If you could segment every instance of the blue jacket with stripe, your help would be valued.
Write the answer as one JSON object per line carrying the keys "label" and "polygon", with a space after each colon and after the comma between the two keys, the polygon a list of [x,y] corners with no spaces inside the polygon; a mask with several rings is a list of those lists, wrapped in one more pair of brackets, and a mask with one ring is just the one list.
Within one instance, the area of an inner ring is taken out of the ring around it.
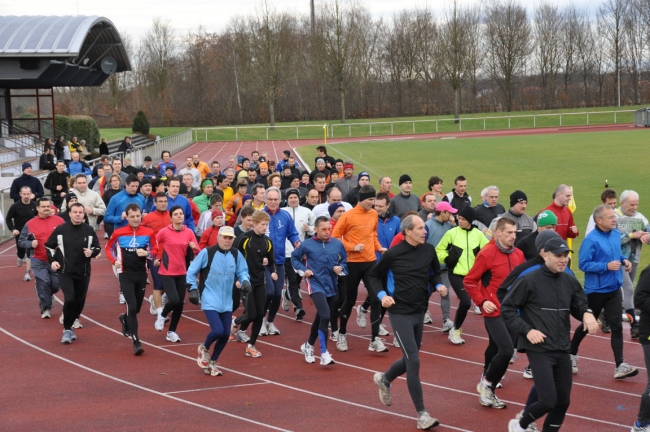
{"label": "blue jacket with stripe", "polygon": [[140,207],[141,211],[144,209],[145,203],[144,196],[139,193],[132,195],[128,194],[124,189],[112,197],[111,198],[108,204],[104,217],[105,222],[112,223],[116,229],[127,225],[128,223],[127,219],[122,219],[122,214],[130,203],[135,203]]}
{"label": "blue jacket with stripe", "polygon": [[612,261],[619,261],[622,263],[625,258],[621,251],[620,232],[615,229],[605,232],[596,227],[586,237],[582,243],[579,252],[579,268],[585,273],[584,290],[586,294],[597,293],[607,293],[616,291],[622,287],[622,277],[623,265],[619,270],[613,271],[607,269],[607,264]]}
{"label": "blue jacket with stripe", "polygon": [[327,297],[331,297],[337,294],[338,275],[332,270],[336,266],[340,266],[344,269],[342,275],[347,274],[347,254],[342,242],[335,238],[331,238],[327,241],[323,241],[314,236],[304,241],[291,255],[291,263],[293,267],[299,275],[304,276],[305,271],[310,270],[315,274],[306,280],[308,289],[310,295],[315,292],[321,292]]}

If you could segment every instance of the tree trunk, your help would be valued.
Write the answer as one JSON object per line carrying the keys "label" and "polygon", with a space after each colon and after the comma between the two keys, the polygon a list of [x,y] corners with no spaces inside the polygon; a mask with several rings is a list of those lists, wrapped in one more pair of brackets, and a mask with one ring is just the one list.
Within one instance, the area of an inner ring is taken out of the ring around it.
{"label": "tree trunk", "polygon": [[244,123],[243,117],[243,113],[240,94],[240,87],[238,81],[238,76],[236,67],[233,67],[235,80],[236,89],[236,93],[238,108],[240,120],[240,124]]}
{"label": "tree trunk", "polygon": [[270,130],[274,131],[275,130],[274,125],[275,127],[275,120],[274,105],[274,101],[275,100],[271,99],[269,101],[269,107],[270,127],[271,125]]}
{"label": "tree trunk", "polygon": [[459,97],[460,87],[455,87],[457,88],[453,88],[454,94],[454,123],[458,124],[459,122]]}
{"label": "tree trunk", "polygon": [[340,89],[340,93],[341,113],[341,123],[345,123],[346,117],[345,112],[345,91],[344,89]]}

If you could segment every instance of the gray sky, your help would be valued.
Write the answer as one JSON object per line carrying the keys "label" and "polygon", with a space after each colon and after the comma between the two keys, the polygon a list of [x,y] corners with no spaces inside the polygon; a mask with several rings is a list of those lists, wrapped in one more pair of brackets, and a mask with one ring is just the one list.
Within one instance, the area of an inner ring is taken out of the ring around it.
{"label": "gray sky", "polygon": [[[129,34],[136,42],[142,37],[154,17],[159,17],[169,20],[180,36],[203,25],[208,32],[220,32],[225,28],[232,17],[248,15],[254,11],[260,0],[117,0],[0,0],[0,14],[5,15],[99,15],[110,19],[121,33]],[[373,16],[390,20],[394,13],[407,8],[423,7],[428,4],[435,13],[442,11],[448,2],[440,0],[361,0],[370,9]],[[309,13],[309,0],[267,0],[276,10],[304,14]],[[591,1],[587,0],[574,0],[575,4],[582,7],[589,7],[592,15],[602,0]],[[531,12],[535,5],[539,4],[540,0],[517,0]],[[460,4],[470,4],[483,3],[485,0],[460,0]],[[565,4],[564,0],[551,3]]]}

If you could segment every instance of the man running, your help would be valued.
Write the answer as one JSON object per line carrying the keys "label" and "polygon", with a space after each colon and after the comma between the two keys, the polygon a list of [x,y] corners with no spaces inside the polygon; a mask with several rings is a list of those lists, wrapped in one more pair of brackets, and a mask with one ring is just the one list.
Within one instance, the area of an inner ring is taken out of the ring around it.
{"label": "man running", "polygon": [[[146,214],[142,219],[142,225],[152,230],[156,236],[164,228],[168,226],[172,223],[168,210],[168,200],[167,195],[163,192],[157,192],[154,200],[155,210]],[[162,311],[164,305],[163,300],[163,291],[162,282],[158,272],[159,267],[155,266],[153,261],[154,253],[147,260],[147,265],[151,274],[153,282],[153,294],[149,297],[150,305],[150,314],[156,316],[163,312]]]}
{"label": "man running", "polygon": [[23,280],[27,282],[31,280],[30,272],[31,268],[31,263],[29,258],[26,254],[26,249],[19,245],[19,240],[20,234],[26,223],[38,214],[36,202],[30,199],[32,193],[29,186],[23,186],[20,190],[20,200],[13,203],[9,209],[6,216],[6,223],[7,227],[12,233],[15,239],[16,244],[17,262],[17,266],[20,267],[26,263],[26,269]]}
{"label": "man running", "polygon": [[388,308],[390,322],[403,353],[402,357],[393,363],[385,373],[376,372],[373,379],[379,390],[379,396],[382,403],[388,407],[393,403],[390,389],[391,383],[406,372],[408,390],[418,415],[417,428],[426,430],[439,425],[438,420],[430,416],[424,407],[422,387],[419,375],[420,364],[419,351],[421,345],[424,325],[424,314],[427,309],[431,286],[442,295],[446,295],[447,288],[440,281],[440,267],[435,249],[431,244],[425,242],[426,234],[424,223],[419,216],[409,215],[401,222],[401,231],[404,235],[405,240],[387,251],[383,255],[371,273],[371,288],[373,295],[380,299],[382,306]]}
{"label": "man running", "polygon": [[56,272],[61,289],[64,294],[63,317],[63,324],[64,328],[61,342],[68,344],[77,339],[73,326],[83,310],[90,280],[91,268],[90,260],[100,254],[101,248],[94,229],[84,222],[85,213],[83,204],[78,203],[71,204],[68,211],[70,216],[70,222],[57,226],[52,233],[45,244],[48,254],[51,269]]}
{"label": "man running", "polygon": [[331,227],[328,217],[320,216],[314,221],[314,228],[316,235],[304,241],[291,255],[291,264],[297,271],[300,276],[306,279],[308,292],[317,310],[316,316],[312,324],[309,339],[300,347],[307,363],[315,363],[314,344],[318,338],[321,356],[320,365],[332,365],[335,361],[327,349],[328,337],[328,325],[330,321],[330,314],[337,306],[337,292],[338,276],[345,275],[347,268],[347,254],[341,240],[331,238]]}

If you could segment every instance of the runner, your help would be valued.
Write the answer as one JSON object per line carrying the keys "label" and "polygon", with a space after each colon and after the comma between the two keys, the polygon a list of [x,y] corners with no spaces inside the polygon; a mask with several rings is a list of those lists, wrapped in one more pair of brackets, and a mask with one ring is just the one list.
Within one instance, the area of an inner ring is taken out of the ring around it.
{"label": "runner", "polygon": [[85,213],[83,204],[75,203],[70,205],[68,211],[70,215],[70,222],[57,226],[52,233],[45,244],[48,254],[51,269],[56,272],[61,289],[64,294],[63,317],[63,336],[61,342],[68,344],[77,339],[73,326],[83,311],[91,273],[91,267],[90,260],[100,254],[101,250],[98,239],[93,228],[84,222]]}
{"label": "runner", "polygon": [[315,305],[317,312],[311,327],[309,338],[301,347],[307,363],[315,363],[314,346],[317,339],[319,340],[321,357],[320,364],[324,366],[333,364],[334,360],[327,349],[328,337],[328,325],[330,321],[330,312],[337,307],[337,291],[338,277],[347,274],[347,254],[341,240],[331,238],[331,227],[328,217],[320,216],[314,222],[315,235],[303,242],[291,255],[291,264],[298,274],[306,280],[308,292]]}
{"label": "runner", "polygon": [[[237,249],[232,249],[233,241],[235,237],[233,227],[225,226],[219,229],[218,241],[217,245],[203,249],[189,267],[186,276],[186,282],[189,292],[189,301],[195,305],[199,305],[199,296],[201,300],[201,308],[204,312],[210,326],[210,330],[203,344],[199,345],[197,362],[207,375],[219,376],[223,373],[217,368],[217,361],[228,341],[232,315],[232,304],[230,300],[234,286],[243,292],[251,289],[246,261],[238,256]],[[197,286],[197,278],[200,274],[202,289]],[[215,343],[212,355],[209,354],[209,347]]]}
{"label": "runner", "polygon": [[[643,349],[646,369],[650,368],[650,271],[650,266],[641,272],[634,297],[634,303],[641,313],[638,325],[639,337],[639,341]],[[640,407],[637,419],[632,428],[631,432],[646,432],[650,431],[650,375],[647,386],[641,397]]]}
{"label": "runner", "polygon": [[371,273],[371,289],[373,293],[390,312],[389,317],[393,329],[401,347],[403,356],[392,364],[385,373],[376,372],[374,376],[374,383],[378,386],[380,399],[384,405],[389,406],[393,403],[390,391],[391,383],[406,372],[408,390],[418,415],[417,428],[427,430],[438,425],[438,419],[432,418],[425,408],[419,372],[420,367],[419,352],[421,345],[424,325],[423,321],[432,286],[442,295],[446,294],[447,289],[440,281],[440,267],[435,248],[430,244],[425,242],[426,232],[424,223],[420,217],[411,214],[403,219],[400,229],[406,237],[404,241],[385,252]]}
{"label": "runner", "polygon": [[[168,202],[167,195],[163,192],[157,192],[154,200],[155,210],[146,214],[142,219],[142,225],[152,230],[155,236],[164,228],[168,226],[172,223],[168,210]],[[153,282],[153,293],[149,298],[151,315],[157,315],[161,313],[165,302],[164,300],[166,296],[163,293],[163,288],[161,279],[158,272],[160,267],[154,265],[155,254],[151,254],[147,259],[147,267],[149,268]]]}
{"label": "runner", "polygon": [[[185,216],[182,206],[173,206],[169,212],[173,223],[159,231],[156,237],[158,244],[157,257],[153,264],[160,266],[159,272],[164,290],[169,300],[158,315],[154,327],[159,331],[163,330],[166,317],[172,312],[172,316],[166,338],[169,342],[182,342],[176,331],[182,314],[186,289],[185,284],[185,278],[189,261],[194,258],[194,254],[198,253],[199,249],[192,229],[184,225]],[[176,178],[172,183],[178,186],[180,182]]]}
{"label": "runner", "polygon": [[143,351],[138,335],[138,326],[137,315],[141,308],[146,288],[147,268],[147,261],[158,252],[156,237],[152,229],[141,225],[141,211],[137,204],[132,203],[127,206],[126,211],[128,225],[121,228],[116,229],[106,245],[107,256],[114,267],[119,279],[120,288],[125,298],[128,312],[119,316],[123,336],[132,338],[134,354],[141,355]]}
{"label": "runner", "polygon": [[23,186],[20,190],[20,200],[13,203],[9,209],[6,216],[6,223],[7,227],[12,233],[15,239],[16,244],[17,262],[17,266],[20,267],[26,263],[26,270],[23,279],[25,282],[31,281],[30,270],[31,272],[31,262],[29,258],[26,254],[26,249],[19,245],[19,240],[20,234],[26,223],[38,214],[36,202],[30,199],[32,193],[29,186]]}

